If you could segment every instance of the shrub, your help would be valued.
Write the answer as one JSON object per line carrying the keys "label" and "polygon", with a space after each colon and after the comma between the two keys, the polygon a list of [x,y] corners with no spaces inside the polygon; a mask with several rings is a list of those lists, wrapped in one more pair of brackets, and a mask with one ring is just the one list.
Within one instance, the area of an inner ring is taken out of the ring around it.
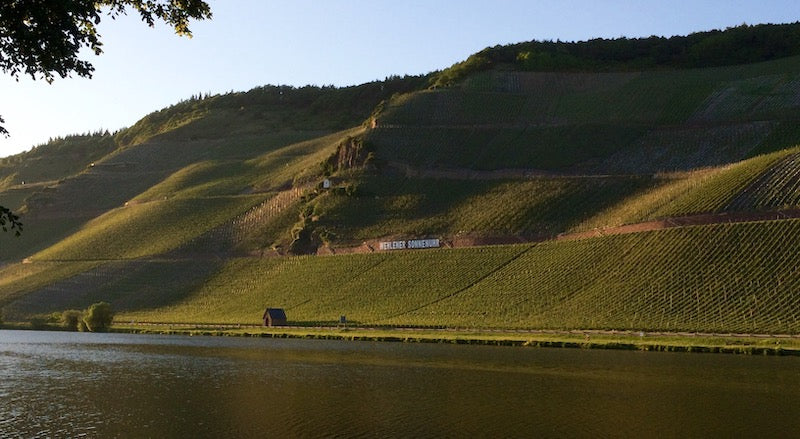
{"label": "shrub", "polygon": [[78,310],[65,310],[61,315],[61,324],[66,328],[71,331],[78,331],[80,322],[83,317],[83,313]]}
{"label": "shrub", "polygon": [[40,316],[34,316],[29,319],[29,322],[32,329],[39,330],[43,330],[48,328],[48,322],[47,318]]}
{"label": "shrub", "polygon": [[106,302],[100,302],[93,304],[84,312],[84,316],[82,320],[87,330],[91,332],[101,332],[105,331],[110,327],[113,317],[113,313],[110,304]]}

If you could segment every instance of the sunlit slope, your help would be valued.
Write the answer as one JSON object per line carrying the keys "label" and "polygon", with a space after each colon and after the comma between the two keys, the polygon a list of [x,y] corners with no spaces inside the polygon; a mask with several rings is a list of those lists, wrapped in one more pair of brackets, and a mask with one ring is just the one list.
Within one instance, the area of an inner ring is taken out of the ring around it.
{"label": "sunlit slope", "polygon": [[800,108],[800,56],[756,64],[714,68],[612,73],[567,73],[490,71],[474,74],[457,86],[414,93],[391,99],[377,116],[376,128],[367,136],[383,159],[426,167],[452,167],[474,169],[528,168],[570,173],[635,174],[682,170],[727,164],[760,153],[772,151],[800,143],[800,131],[796,122]]}
{"label": "sunlit slope", "polygon": [[[551,236],[561,230],[575,231],[659,217],[668,205],[688,205],[707,212],[737,211],[732,201],[745,194],[772,206],[780,201],[760,195],[776,181],[786,181],[789,189],[778,193],[791,194],[797,150],[786,150],[721,168],[655,179],[626,177],[608,178],[551,178],[526,181],[500,180],[423,180],[372,177],[355,196],[332,192],[311,199],[319,202],[317,224],[332,234],[368,238],[396,233],[421,234],[428,230],[442,232],[444,237],[512,235],[540,239],[529,234],[542,230]],[[152,307],[169,306],[202,289],[214,270],[208,267],[188,277],[183,261],[194,260],[198,266],[207,266],[205,255],[213,255],[219,266],[226,263],[217,257],[233,250],[254,251],[278,241],[296,221],[302,204],[298,190],[252,197],[193,198],[183,191],[197,191],[196,180],[188,179],[186,184],[171,185],[153,198],[169,197],[167,201],[136,203],[108,214],[60,244],[37,255],[22,271],[9,266],[2,274],[1,293],[7,301],[21,292],[34,292],[5,310],[8,316],[61,310],[58,306],[83,307],[102,296],[124,309],[138,309],[153,300]],[[416,266],[432,266],[433,277],[454,276],[453,284],[472,283],[468,267],[497,257],[496,248],[473,252],[475,261],[455,260],[452,267],[439,265],[437,258],[449,258],[460,251],[436,251],[417,254],[388,254],[326,258],[293,258],[291,265],[283,265],[285,259],[237,260],[236,266],[259,267],[256,272],[237,268],[232,282],[263,283],[277,272],[265,272],[263,264],[286,267],[325,264],[315,272],[293,271],[295,279],[273,287],[293,296],[319,295],[314,287],[297,293],[288,283],[329,285],[337,295],[354,285],[335,286],[345,275],[336,273],[361,273],[349,264],[352,257],[368,265],[393,258],[409,258],[402,269],[391,266],[379,278],[402,278],[392,270],[418,273]],[[719,234],[715,227],[695,227],[691,239],[684,234],[671,246],[649,245],[667,268],[681,247],[709,233],[717,233],[715,246],[737,245],[741,240],[753,245],[788,234],[786,245],[793,245],[795,229],[755,222],[766,231],[749,234]],[[584,264],[618,263],[615,251],[603,254],[586,250],[616,242],[640,242],[631,236],[566,243],[540,244],[525,254],[552,246],[551,253],[570,246],[587,259]],[[555,282],[570,282],[577,262],[567,260],[544,269]],[[371,270],[358,290],[376,291],[375,271]],[[491,272],[520,248],[506,247],[496,263],[487,264]],[[607,204],[612,208],[579,224],[581,219]],[[382,294],[392,295],[392,288],[410,289],[402,283],[385,286]],[[539,279],[543,274],[517,265],[510,265]],[[224,283],[231,272],[225,271],[210,282]],[[430,321],[399,321],[394,323],[435,325]],[[89,266],[64,261],[87,259],[95,263]],[[726,276],[718,285],[738,289]],[[322,151],[329,155],[333,143],[319,144]],[[216,208],[241,198],[241,206]],[[143,257],[139,261],[117,263],[113,260]],[[118,264],[135,263],[137,268],[118,268]],[[684,279],[673,275],[670,282],[680,285]],[[653,260],[653,255],[639,254],[643,262]],[[230,301],[232,316],[241,305]],[[191,318],[211,319],[200,311]],[[697,265],[706,264],[701,253]],[[182,218],[189,210],[194,219]],[[746,257],[763,257],[744,251]],[[520,277],[520,273],[508,272],[507,276]],[[355,203],[342,208],[336,203]],[[678,232],[672,230],[663,232],[671,236]],[[534,261],[531,266],[540,267],[543,263]],[[576,202],[560,204],[566,198]],[[787,251],[790,263],[795,256]],[[321,314],[328,305],[319,305]]]}
{"label": "sunlit slope", "polygon": [[33,255],[30,259],[35,261],[50,260],[60,261],[67,260],[101,260],[130,259],[157,255],[176,248],[203,233],[243,212],[266,199],[266,194],[248,196],[166,200],[128,206],[115,209],[89,222],[79,231],[47,249]]}
{"label": "sunlit slope", "polygon": [[[210,161],[192,165],[180,170],[127,203],[85,223],[79,219],[58,218],[48,224],[57,231],[73,232],[62,240],[28,258],[32,262],[96,261],[108,264],[114,261],[157,257],[166,260],[176,258],[180,260],[196,258],[200,255],[224,256],[231,252],[261,251],[274,244],[291,240],[290,232],[299,212],[299,199],[305,190],[292,185],[307,185],[302,178],[305,174],[315,178],[320,162],[334,151],[338,140],[359,131],[353,130],[287,146],[246,161]],[[73,269],[48,270],[30,275],[40,278],[36,283],[11,274],[3,295],[34,291],[47,285],[62,283],[71,276],[81,280],[65,287],[57,287],[62,301],[75,302],[98,287],[91,282],[99,276],[83,276],[80,271],[86,267],[73,265]],[[181,278],[186,269],[178,268],[168,275],[170,264],[160,271],[165,276],[158,284],[167,285],[170,277]],[[33,217],[34,225],[43,223],[44,217]],[[287,186],[284,190],[273,192],[267,188]],[[114,271],[116,277],[121,277],[126,270]]]}
{"label": "sunlit slope", "polygon": [[596,213],[664,183],[648,177],[594,178],[561,178],[466,180],[460,179],[410,178],[394,176],[372,176],[359,179],[357,190],[352,195],[342,191],[325,192],[309,203],[316,219],[312,227],[328,234],[334,242],[346,243],[391,236],[422,236],[427,235],[443,237],[473,236],[496,237],[516,236],[528,239],[548,238],[573,228]]}
{"label": "sunlit slope", "polygon": [[553,328],[609,328],[708,331],[797,332],[800,327],[797,310],[800,303],[797,253],[800,221],[779,222],[691,227],[573,242],[541,244],[464,293],[411,313],[403,318],[430,322],[443,313],[455,314],[451,317],[460,326],[480,317],[482,312],[503,314],[507,320],[521,326]]}
{"label": "sunlit slope", "polygon": [[428,82],[425,76],[394,76],[386,79],[349,87],[336,88],[307,86],[298,88],[289,86],[267,86],[257,87],[245,92],[232,92],[221,95],[205,96],[196,96],[146,116],[133,126],[115,135],[118,143],[123,146],[145,143],[156,138],[168,140],[187,140],[223,138],[234,139],[245,139],[267,133],[318,130],[323,131],[336,131],[361,124],[381,101],[393,95],[420,89]]}
{"label": "sunlit slope", "polygon": [[[213,160],[228,161],[237,158],[251,159],[263,154],[304,140],[316,138],[328,132],[312,131],[267,133],[245,139],[234,139],[200,140],[181,142],[154,140],[150,143],[119,149],[94,162],[92,166],[86,166],[77,174],[48,183],[37,185],[15,186],[0,194],[0,204],[7,200],[16,201],[8,206],[23,214],[25,233],[17,239],[10,237],[0,237],[3,250],[1,258],[6,261],[19,260],[58,242],[91,220],[112,209],[121,207],[127,202],[152,188],[177,171],[196,162]],[[249,187],[243,184],[236,190],[227,191],[236,194],[241,193]],[[219,192],[205,191],[210,196],[216,196]],[[291,181],[292,177],[283,175],[284,181]],[[204,192],[200,191],[197,196],[207,196]],[[149,239],[159,239],[156,235]]]}
{"label": "sunlit slope", "polygon": [[57,188],[73,175],[83,172],[96,160],[100,159],[117,148],[112,135],[106,132],[91,134],[69,136],[52,140],[46,144],[40,145],[26,152],[0,159],[0,204],[23,216],[24,229],[37,231],[34,233],[24,233],[18,237],[8,235],[0,236],[1,259],[7,261],[19,260],[54,243],[59,239],[79,227],[92,214],[83,209],[79,200],[72,203],[72,208],[57,215],[51,213],[44,215],[35,215],[37,202],[46,200],[56,192]]}
{"label": "sunlit slope", "polygon": [[320,164],[335,151],[337,143],[348,136],[358,135],[364,129],[354,128],[283,146],[246,160],[222,159],[200,160],[180,169],[135,197],[130,201],[141,202],[175,197],[182,198],[233,195],[249,192],[287,188],[321,178]]}
{"label": "sunlit slope", "polygon": [[[6,261],[19,260],[61,240],[90,220],[135,198],[137,202],[170,195],[170,189],[152,189],[173,174],[187,168],[223,164],[219,178],[199,182],[180,196],[213,196],[243,193],[291,185],[298,174],[298,166],[287,164],[322,160],[306,144],[279,151],[285,147],[325,136],[333,131],[332,127],[346,128],[360,124],[385,94],[411,87],[404,78],[396,80],[343,89],[264,87],[245,92],[191,99],[147,116],[134,126],[113,135],[77,136],[57,140],[3,162],[6,191],[0,194],[0,202],[22,214],[28,234],[16,240],[4,239],[2,259]],[[236,168],[244,166],[253,172],[244,178]]]}
{"label": "sunlit slope", "polygon": [[798,253],[800,242],[800,220],[778,221],[690,227],[585,240],[528,245],[310,258],[232,260],[198,290],[173,304],[153,310],[128,309],[120,315],[120,319],[185,322],[258,323],[265,306],[283,306],[294,323],[334,322],[340,314],[362,324],[412,325],[459,327],[550,328],[557,329],[592,328],[783,333],[800,331]]}
{"label": "sunlit slope", "polygon": [[650,188],[626,197],[611,207],[600,212],[571,230],[574,231],[636,223],[666,218],[709,213],[765,211],[800,208],[800,181],[800,164],[798,160],[799,148],[790,148],[773,153],[762,155],[733,164],[690,172],[664,175]]}
{"label": "sunlit slope", "polygon": [[[155,142],[116,151],[77,174],[26,194],[21,209],[25,231],[17,240],[10,237],[1,237],[3,251],[0,257],[6,261],[20,260],[59,242],[81,228],[88,227],[87,223],[109,211],[119,208],[182,168],[206,157],[220,157],[226,161],[231,154],[242,154],[241,149],[237,150],[235,141],[223,142],[198,141],[170,143]],[[256,157],[256,151],[276,149],[307,138],[315,138],[320,133],[299,133],[295,132],[261,136],[258,148],[249,146],[247,156]],[[155,228],[153,235],[144,236],[139,239],[160,240],[159,230],[168,230]],[[199,191],[197,197],[217,196],[219,192],[209,191]],[[247,184],[243,184],[238,189],[226,192],[238,195],[247,189]],[[182,218],[166,217],[162,221],[179,224]]]}
{"label": "sunlit slope", "polygon": [[349,176],[344,190],[322,191],[307,201],[307,209],[314,219],[307,227],[334,245],[359,244],[365,240],[390,237],[433,236],[447,239],[463,237],[502,237],[535,240],[555,237],[560,234],[677,217],[730,212],[752,212],[799,208],[798,148],[791,148],[726,165],[687,172],[654,175],[518,177],[476,172],[449,172],[446,177],[422,176],[405,176],[392,173]]}
{"label": "sunlit slope", "polygon": [[[60,179],[67,177],[79,172],[95,161],[114,151],[117,147],[113,137],[109,132],[68,136],[64,138],[54,139],[47,143],[33,148],[29,151],[0,159],[0,190],[16,187],[20,189],[38,183],[54,183]],[[6,206],[12,206],[18,204],[5,201],[5,190],[0,196]]]}
{"label": "sunlit slope", "polygon": [[[293,239],[292,230],[301,210],[303,197],[322,181],[321,163],[335,152],[339,141],[362,132],[363,128],[355,128],[283,147],[248,160],[214,160],[198,162],[181,169],[129,201],[130,206],[162,200],[181,201],[191,204],[210,198],[238,197],[242,194],[261,195],[260,201],[245,212],[238,210],[220,211],[219,215],[228,215],[222,224],[185,243],[193,252],[262,252],[266,249],[288,246]],[[149,239],[161,239],[156,235]]]}
{"label": "sunlit slope", "polygon": [[759,174],[757,179],[750,184],[725,206],[730,210],[765,210],[770,209],[793,208],[800,205],[800,154],[794,149],[790,151],[766,171]]}
{"label": "sunlit slope", "polygon": [[[19,260],[61,240],[91,219],[120,206],[146,192],[137,202],[170,192],[169,188],[151,189],[177,172],[190,173],[210,167],[217,175],[203,176],[204,182],[190,182],[194,187],[178,195],[185,197],[204,197],[283,189],[298,177],[296,163],[319,159],[307,145],[278,151],[285,147],[316,139],[341,130],[361,125],[380,101],[392,95],[420,88],[427,80],[420,77],[397,77],[346,88],[268,86],[255,88],[247,92],[232,92],[222,95],[194,97],[148,115],[131,127],[112,134],[105,133],[56,139],[29,152],[3,160],[0,168],[0,203],[22,214],[28,234],[37,233],[36,239],[3,240],[2,261]],[[239,174],[243,166],[251,174],[246,178]]]}
{"label": "sunlit slope", "polygon": [[48,190],[35,194],[26,201],[31,214],[61,215],[76,212],[98,213],[120,206],[181,169],[199,162],[214,161],[245,160],[279,149],[297,142],[318,137],[323,133],[318,131],[293,132],[265,133],[258,136],[244,139],[212,139],[185,141],[154,140],[150,143],[120,149],[98,161],[91,167],[76,175],[61,181]]}

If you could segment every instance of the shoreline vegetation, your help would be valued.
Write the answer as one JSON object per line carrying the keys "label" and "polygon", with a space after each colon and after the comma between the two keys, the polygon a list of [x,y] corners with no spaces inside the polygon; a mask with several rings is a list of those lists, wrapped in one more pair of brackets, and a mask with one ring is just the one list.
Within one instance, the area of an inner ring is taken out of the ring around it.
{"label": "shoreline vegetation", "polygon": [[[423,343],[524,347],[599,349],[697,353],[714,353],[752,355],[800,356],[800,335],[780,334],[726,334],[679,332],[661,332],[594,330],[537,330],[487,329],[425,328],[372,328],[337,326],[306,326],[265,327],[256,325],[156,323],[116,323],[111,326],[109,331],[119,333],[198,336],[226,336],[384,342]],[[4,329],[66,330],[60,327],[47,327],[33,328],[28,325],[14,325],[6,324]]]}
{"label": "shoreline vegetation", "polygon": [[155,326],[127,325],[116,325],[111,329],[116,332],[187,335],[192,336],[231,336],[277,338],[293,338],[356,341],[451,344],[528,347],[634,350],[647,351],[743,354],[756,355],[783,355],[800,356],[800,336],[786,335],[738,335],[674,333],[654,333],[621,331],[617,333],[596,331],[542,331],[430,329],[418,328],[358,328],[336,327],[235,327],[231,325],[219,326],[173,325],[168,324]]}

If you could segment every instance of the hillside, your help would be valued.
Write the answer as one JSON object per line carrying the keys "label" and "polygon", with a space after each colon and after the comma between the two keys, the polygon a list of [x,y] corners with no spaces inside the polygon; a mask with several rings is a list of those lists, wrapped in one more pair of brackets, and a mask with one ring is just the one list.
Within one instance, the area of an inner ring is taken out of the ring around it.
{"label": "hillside", "polygon": [[792,56],[800,55],[800,22],[781,24],[742,25],[721,30],[697,32],[684,36],[635,38],[593,39],[586,41],[532,41],[500,46],[489,47],[450,67],[432,76],[430,83],[438,87],[459,83],[476,72],[495,69],[526,71],[571,72],[634,71],[715,67],[758,63]]}
{"label": "hillside", "polygon": [[449,167],[488,170],[522,168],[566,174],[636,174],[686,170],[726,164],[796,144],[800,139],[796,123],[797,89],[800,82],[800,57],[792,57],[758,64],[703,69],[608,73],[480,72],[453,88],[421,91],[392,99],[377,117],[377,128],[367,136],[383,159],[425,167]]}
{"label": "hillside", "polygon": [[[317,167],[313,154],[333,141],[327,135],[359,125],[367,118],[376,104],[395,93],[415,88],[426,81],[421,77],[405,77],[340,89],[312,87],[260,87],[247,92],[192,98],[147,116],[131,127],[111,135],[100,134],[59,139],[25,153],[2,160],[6,185],[0,196],[4,204],[23,214],[26,227],[36,233],[25,234],[18,239],[3,241],[2,259],[7,262],[23,259],[65,238],[91,220],[136,198],[138,203],[171,175],[189,172],[200,163],[215,164],[248,161],[251,171],[248,177],[239,176],[228,182],[226,190],[202,195],[236,195],[285,189],[309,167]],[[215,176],[225,179],[231,177],[219,173]]]}
{"label": "hillside", "polygon": [[[25,232],[18,240],[3,235],[0,297],[5,321],[20,321],[104,300],[111,302],[124,320],[256,324],[264,306],[283,306],[298,324],[330,323],[341,314],[366,325],[497,328],[606,329],[796,333],[800,179],[800,56],[788,50],[727,63],[702,58],[703,50],[692,49],[695,58],[642,64],[642,57],[566,69],[496,62],[448,76],[447,86],[434,86],[448,71],[417,77],[394,78],[354,87],[260,87],[247,92],[195,97],[154,113],[124,131],[58,139],[0,163],[0,201],[24,214]],[[669,49],[738,40],[750,31],[757,47],[763,32],[794,32],[798,25],[783,27],[744,27],[672,41]],[[438,238],[446,249],[388,252],[378,250],[380,240]],[[494,60],[540,46],[526,43],[480,52]],[[662,40],[612,43],[649,48]]]}
{"label": "hillside", "polygon": [[[523,245],[327,257],[265,258],[236,258],[228,260],[172,261],[162,260],[115,262],[88,269],[85,275],[40,290],[6,307],[8,317],[80,306],[93,300],[110,300],[124,312],[118,317],[124,321],[151,321],[258,324],[264,304],[281,304],[296,322],[332,324],[343,313],[355,324],[493,328],[497,327],[567,329],[577,328],[685,331],[714,331],[796,333],[800,327],[797,291],[800,279],[797,272],[798,220],[690,227],[582,240]],[[41,275],[49,275],[62,264],[50,264]],[[14,275],[6,269],[3,277]]]}

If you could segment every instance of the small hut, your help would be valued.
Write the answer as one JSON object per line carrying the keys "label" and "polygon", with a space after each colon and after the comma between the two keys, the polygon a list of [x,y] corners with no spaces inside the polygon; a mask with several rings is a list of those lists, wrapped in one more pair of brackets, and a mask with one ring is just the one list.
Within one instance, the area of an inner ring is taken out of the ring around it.
{"label": "small hut", "polygon": [[262,317],[264,326],[272,327],[273,326],[287,326],[287,318],[284,309],[280,308],[267,308]]}

